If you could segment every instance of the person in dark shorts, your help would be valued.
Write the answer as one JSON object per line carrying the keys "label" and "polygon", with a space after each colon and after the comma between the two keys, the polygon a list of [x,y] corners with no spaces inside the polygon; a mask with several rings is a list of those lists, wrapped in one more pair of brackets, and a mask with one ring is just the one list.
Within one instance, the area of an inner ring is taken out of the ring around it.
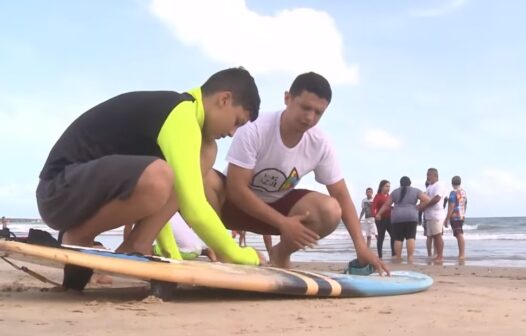
{"label": "person in dark shorts", "polygon": [[393,235],[396,258],[399,262],[401,260],[403,241],[406,240],[407,257],[408,263],[413,261],[415,248],[416,230],[418,222],[418,203],[424,205],[429,202],[429,198],[424,192],[417,188],[411,187],[411,181],[408,176],[403,176],[400,180],[400,187],[392,191],[388,198],[378,213],[379,215],[391,208],[391,224]]}
{"label": "person in dark shorts", "polygon": [[121,226],[135,224],[116,251],[151,254],[152,244],[162,228],[158,241],[164,256],[181,259],[170,227],[166,223],[178,211],[205,243],[227,262],[256,265],[260,263],[259,254],[252,248],[240,248],[232,239],[206,197],[203,179],[215,161],[217,139],[233,135],[237,128],[258,117],[260,102],[259,94],[254,80],[248,71],[242,68],[232,68],[215,73],[200,87],[181,93],[170,91],[145,91],[124,93],[99,104],[81,115],[68,127],[53,147],[41,172],[36,194],[40,214],[47,225],[61,232],[62,243],[84,246],[91,246],[95,237],[101,233]]}
{"label": "person in dark shorts", "polygon": [[[336,158],[335,150],[325,135],[316,126],[331,101],[332,92],[328,81],[319,74],[309,72],[298,76],[285,94],[285,110],[262,115],[258,120],[239,129],[234,138],[227,156],[228,165],[226,177],[219,173],[209,175],[208,185],[213,186],[219,200],[226,193],[226,200],[221,208],[221,216],[228,229],[244,230],[265,235],[280,235],[280,242],[271,248],[270,261],[274,266],[286,268],[290,266],[290,255],[299,249],[314,246],[319,239],[330,234],[342,220],[354,242],[360,263],[373,265],[379,272],[388,272],[386,266],[368,249],[362,236],[357,213]],[[315,191],[295,188],[302,177],[313,171],[317,182],[326,185],[329,196]]]}
{"label": "person in dark shorts", "polygon": [[452,185],[453,189],[450,193],[449,198],[447,216],[444,222],[444,226],[447,227],[449,223],[457,240],[459,251],[459,259],[465,259],[465,241],[463,235],[463,226],[465,218],[465,214],[467,207],[467,195],[465,191],[461,186],[461,176],[454,176],[452,179]]}

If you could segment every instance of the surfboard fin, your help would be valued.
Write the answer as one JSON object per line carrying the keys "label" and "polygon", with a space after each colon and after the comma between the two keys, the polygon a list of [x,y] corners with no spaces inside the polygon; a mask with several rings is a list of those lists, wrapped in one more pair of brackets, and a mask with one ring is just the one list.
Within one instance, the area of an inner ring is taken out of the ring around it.
{"label": "surfboard fin", "polygon": [[88,268],[69,264],[64,265],[64,276],[62,286],[67,289],[72,289],[76,290],[81,291],[83,290],[90,280],[93,273],[93,269]]}

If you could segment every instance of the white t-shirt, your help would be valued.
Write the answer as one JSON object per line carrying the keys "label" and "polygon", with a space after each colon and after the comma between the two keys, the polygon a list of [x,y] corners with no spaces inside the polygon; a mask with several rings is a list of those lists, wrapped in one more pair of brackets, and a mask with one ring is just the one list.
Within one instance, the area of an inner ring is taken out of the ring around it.
{"label": "white t-shirt", "polygon": [[443,199],[446,195],[446,188],[438,181],[428,186],[426,190],[426,195],[431,199],[435,197],[435,195],[439,195],[440,199],[437,203],[432,206],[425,209],[425,216],[426,220],[436,220],[443,221],[446,216],[446,212],[443,206]]}
{"label": "white t-shirt", "polygon": [[276,201],[284,196],[297,185],[302,177],[310,172],[314,171],[316,181],[325,185],[331,185],[343,179],[343,175],[337,161],[334,149],[325,135],[316,127],[309,129],[295,147],[289,148],[284,145],[279,131],[281,112],[263,114],[254,122],[248,124],[238,129],[233,139],[227,158],[228,162],[243,168],[253,170],[254,174],[251,183],[251,189],[264,201],[268,203]]}

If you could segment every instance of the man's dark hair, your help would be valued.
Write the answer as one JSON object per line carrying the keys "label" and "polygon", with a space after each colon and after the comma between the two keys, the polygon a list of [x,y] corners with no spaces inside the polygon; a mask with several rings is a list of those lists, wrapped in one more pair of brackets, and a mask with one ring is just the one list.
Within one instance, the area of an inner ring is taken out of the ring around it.
{"label": "man's dark hair", "polygon": [[254,79],[247,70],[242,67],[238,67],[236,68],[231,68],[220,71],[212,75],[201,87],[201,89],[203,96],[208,96],[221,91],[232,91],[233,105],[240,105],[250,113],[250,120],[253,121],[257,119],[260,107],[260,96]]}
{"label": "man's dark hair", "polygon": [[371,191],[372,193],[373,189],[374,188],[368,187],[366,189],[366,193],[367,191]]}
{"label": "man's dark hair", "polygon": [[437,175],[438,175],[438,170],[435,168],[430,168],[429,167],[428,172],[433,173]]}
{"label": "man's dark hair", "polygon": [[310,92],[316,94],[320,98],[326,99],[330,103],[332,96],[332,92],[331,87],[328,81],[322,76],[316,73],[312,72],[308,72],[300,75],[296,77],[291,86],[289,90],[289,94],[293,97],[301,95],[303,91]]}

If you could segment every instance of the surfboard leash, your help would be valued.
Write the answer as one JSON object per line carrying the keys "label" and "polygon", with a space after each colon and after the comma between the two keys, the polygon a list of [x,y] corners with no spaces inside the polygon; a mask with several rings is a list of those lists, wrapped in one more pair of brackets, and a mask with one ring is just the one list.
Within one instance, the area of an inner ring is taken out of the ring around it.
{"label": "surfboard leash", "polygon": [[3,257],[0,257],[2,259],[7,263],[16,269],[24,272],[45,283],[48,283],[57,286],[62,287],[62,285],[58,283],[53,281],[38,273],[29,269],[25,266],[21,266],[21,267],[15,264],[6,258],[7,257],[1,256]]}

